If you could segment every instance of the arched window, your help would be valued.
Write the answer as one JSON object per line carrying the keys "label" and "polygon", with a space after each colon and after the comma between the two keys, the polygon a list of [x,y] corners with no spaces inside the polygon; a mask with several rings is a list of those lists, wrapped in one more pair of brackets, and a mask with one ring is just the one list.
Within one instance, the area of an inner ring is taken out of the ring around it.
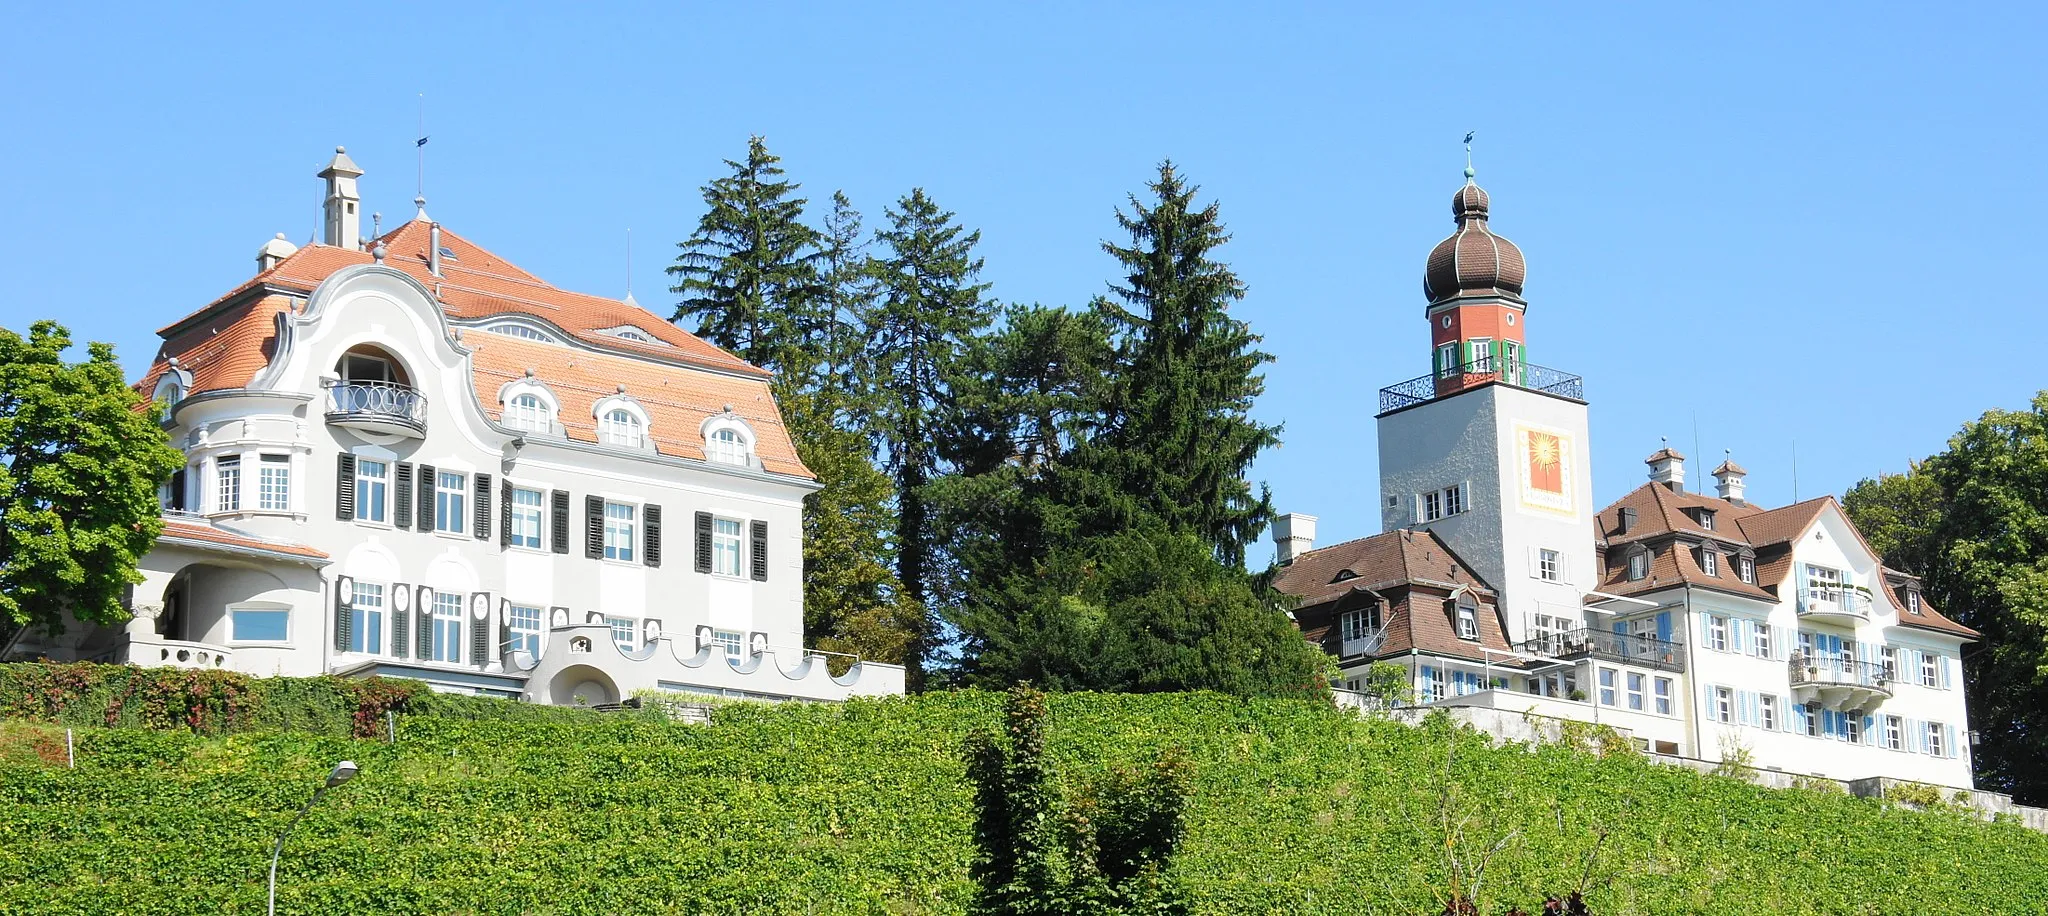
{"label": "arched window", "polygon": [[507,404],[503,413],[503,421],[506,426],[514,429],[538,432],[549,432],[553,428],[548,406],[538,395],[530,393],[516,395]]}
{"label": "arched window", "polygon": [[751,465],[750,450],[747,443],[737,430],[730,428],[714,430],[707,439],[707,457],[711,462],[743,466]]}
{"label": "arched window", "polygon": [[626,409],[621,407],[606,411],[600,419],[599,430],[599,441],[604,444],[638,448],[644,444],[644,429],[639,419]]}

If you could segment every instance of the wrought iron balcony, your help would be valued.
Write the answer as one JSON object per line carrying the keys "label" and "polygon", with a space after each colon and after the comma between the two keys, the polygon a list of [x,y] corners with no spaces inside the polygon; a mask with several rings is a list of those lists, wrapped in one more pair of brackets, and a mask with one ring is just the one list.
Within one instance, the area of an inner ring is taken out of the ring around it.
{"label": "wrought iron balcony", "polygon": [[333,382],[329,388],[329,402],[326,418],[329,423],[376,432],[394,433],[407,436],[423,436],[426,427],[427,399],[421,392],[407,385],[377,381],[345,381]]}
{"label": "wrought iron balcony", "polygon": [[1517,360],[1481,359],[1381,389],[1380,410],[1382,414],[1417,405],[1486,384],[1501,384],[1577,400],[1584,398],[1582,377]]}
{"label": "wrought iron balcony", "polygon": [[1584,628],[1539,636],[1519,643],[1517,648],[1524,653],[1568,661],[1589,658],[1593,658],[1662,670],[1681,672],[1685,669],[1681,644],[1652,637]]}
{"label": "wrought iron balcony", "polygon": [[1835,619],[1847,622],[1865,622],[1871,617],[1872,598],[1868,591],[1850,586],[1835,586],[1819,588],[1805,587],[1799,591],[1797,609],[1801,617],[1824,619]]}
{"label": "wrought iron balcony", "polygon": [[1788,663],[1789,677],[1796,699],[1801,701],[1816,700],[1827,706],[1840,709],[1867,709],[1892,695],[1893,678],[1881,663],[1861,661],[1836,655],[1794,652]]}

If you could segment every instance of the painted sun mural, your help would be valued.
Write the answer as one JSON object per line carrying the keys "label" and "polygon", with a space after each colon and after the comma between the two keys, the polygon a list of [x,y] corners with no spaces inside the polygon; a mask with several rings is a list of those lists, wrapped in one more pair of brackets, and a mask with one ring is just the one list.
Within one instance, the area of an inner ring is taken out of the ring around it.
{"label": "painted sun mural", "polygon": [[1574,509],[1572,482],[1575,457],[1571,437],[1560,431],[1516,425],[1516,436],[1520,470],[1520,501],[1523,507],[1549,512],[1572,513]]}

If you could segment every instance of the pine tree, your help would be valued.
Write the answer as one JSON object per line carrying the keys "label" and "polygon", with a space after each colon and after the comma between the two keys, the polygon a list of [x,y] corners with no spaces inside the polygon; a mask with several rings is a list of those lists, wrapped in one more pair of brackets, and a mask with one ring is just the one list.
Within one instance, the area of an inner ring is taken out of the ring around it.
{"label": "pine tree", "polygon": [[1169,160],[1149,187],[1157,200],[1149,207],[1132,194],[1130,213],[1118,212],[1119,225],[1130,235],[1131,245],[1102,244],[1127,272],[1123,283],[1111,285],[1114,298],[1097,299],[1096,306],[1119,339],[1119,368],[1104,420],[1104,430],[1084,465],[1111,478],[1125,499],[1113,502],[1112,523],[1119,528],[1136,521],[1131,512],[1155,516],[1208,542],[1225,565],[1242,566],[1246,544],[1259,536],[1272,513],[1270,495],[1262,489],[1255,498],[1244,474],[1261,451],[1278,443],[1279,427],[1257,423],[1248,412],[1265,385],[1258,368],[1273,358],[1255,347],[1261,339],[1228,310],[1245,296],[1245,287],[1227,265],[1213,259],[1213,252],[1229,240],[1215,203],[1196,208],[1197,187],[1182,180]]}
{"label": "pine tree", "polygon": [[818,240],[818,260],[823,300],[814,317],[823,324],[817,335],[823,342],[819,390],[838,392],[840,401],[850,410],[859,410],[867,392],[856,385],[863,342],[858,333],[860,322],[878,297],[874,266],[863,230],[863,218],[842,191],[835,191]]}
{"label": "pine tree", "polygon": [[920,690],[938,630],[929,605],[930,586],[938,557],[925,486],[941,472],[941,455],[932,438],[943,427],[942,414],[959,377],[960,355],[993,318],[993,306],[982,297],[988,285],[974,282],[984,262],[972,253],[980,234],[966,230],[917,188],[885,214],[890,225],[876,235],[887,251],[875,266],[880,296],[863,321],[864,364],[874,396],[873,428],[895,483],[897,576],[905,599],[919,609],[920,619],[908,656],[912,686]]}
{"label": "pine tree", "polygon": [[818,270],[817,232],[802,222],[804,199],[794,196],[800,185],[783,179],[778,157],[768,152],[761,136],[750,137],[746,161],[725,161],[732,173],[707,184],[702,192],[707,208],[693,236],[677,245],[683,251],[666,271],[678,280],[670,290],[683,296],[673,318],[697,317],[699,335],[755,365],[774,371],[802,387],[823,358],[820,332],[826,323],[816,317],[822,300]]}

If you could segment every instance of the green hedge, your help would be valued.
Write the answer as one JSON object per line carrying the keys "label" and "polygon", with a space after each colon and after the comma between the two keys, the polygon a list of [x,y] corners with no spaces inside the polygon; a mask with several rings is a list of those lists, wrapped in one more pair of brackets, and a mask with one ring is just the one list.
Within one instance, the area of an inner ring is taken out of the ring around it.
{"label": "green hedge", "polygon": [[[722,707],[711,728],[669,724],[648,716],[586,713],[526,720],[517,704],[471,701],[404,716],[397,743],[274,730],[209,736],[189,730],[83,729],[75,771],[63,767],[61,726],[0,723],[0,913],[260,913],[269,841],[337,759],[355,759],[362,774],[319,806],[294,835],[281,872],[280,913],[963,913],[968,900],[971,800],[958,748],[970,728],[997,725],[1000,696],[956,693],[844,704]],[[1444,787],[1464,831],[1453,851],[1468,857],[1513,831],[1485,873],[1482,893],[1491,913],[1573,887],[1600,832],[1595,913],[1999,913],[2033,911],[2048,895],[2048,838],[2016,827],[1806,790],[1773,791],[1619,755],[1598,757],[1557,747],[1500,748],[1438,720],[1419,728],[1352,717],[1308,702],[1191,695],[1053,697],[1049,753],[1072,775],[1151,760],[1166,744],[1186,748],[1197,779],[1186,846],[1174,868],[1201,914],[1436,912],[1445,877]]]}

